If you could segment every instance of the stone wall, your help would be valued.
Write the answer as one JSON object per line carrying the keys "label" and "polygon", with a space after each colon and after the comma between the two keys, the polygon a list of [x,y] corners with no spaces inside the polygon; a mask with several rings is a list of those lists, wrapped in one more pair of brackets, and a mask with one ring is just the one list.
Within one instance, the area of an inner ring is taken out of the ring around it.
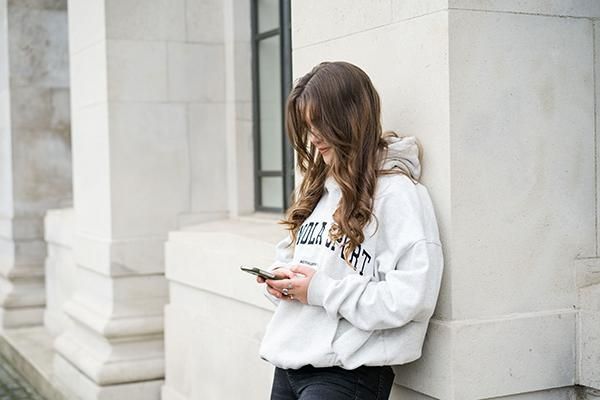
{"label": "stone wall", "polygon": [[72,176],[70,131],[68,45],[66,1],[29,1],[1,0],[0,5],[0,328],[40,324],[43,320],[44,301],[44,262],[46,251],[43,235],[43,218],[47,209],[72,204]]}

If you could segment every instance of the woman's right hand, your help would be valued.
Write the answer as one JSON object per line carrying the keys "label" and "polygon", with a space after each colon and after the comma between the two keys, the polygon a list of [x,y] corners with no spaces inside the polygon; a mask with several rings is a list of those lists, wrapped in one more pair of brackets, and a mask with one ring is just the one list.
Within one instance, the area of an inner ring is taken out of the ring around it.
{"label": "woman's right hand", "polygon": [[[279,277],[286,278],[290,279],[296,276],[296,274],[287,268],[283,267],[279,267],[270,271],[270,272]],[[285,297],[280,291],[267,284],[267,288],[268,293],[280,299]],[[257,275],[256,280],[259,283],[265,283],[265,279]]]}

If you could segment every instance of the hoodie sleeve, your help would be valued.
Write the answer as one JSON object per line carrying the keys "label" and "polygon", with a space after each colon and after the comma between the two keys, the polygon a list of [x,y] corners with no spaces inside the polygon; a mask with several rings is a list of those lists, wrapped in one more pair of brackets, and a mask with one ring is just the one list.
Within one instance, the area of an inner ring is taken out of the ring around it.
{"label": "hoodie sleeve", "polygon": [[[294,248],[291,244],[291,237],[288,233],[283,239],[279,241],[275,247],[275,261],[267,270],[271,271],[279,267],[286,267],[290,265],[293,260]],[[264,288],[264,294],[267,299],[277,306],[281,300],[274,296],[270,294],[267,290],[267,286],[265,283]]]}
{"label": "hoodie sleeve", "polygon": [[360,330],[375,330],[401,327],[413,320],[427,321],[433,314],[440,286],[443,266],[443,258],[441,246],[437,237],[437,224],[428,198],[423,201],[415,185],[404,179],[403,184],[397,185],[383,194],[379,202],[379,210],[374,211],[379,223],[373,276],[349,275],[340,280],[333,279],[322,269],[316,271],[311,280],[308,290],[308,301],[310,305],[322,306],[332,318],[344,318]]}

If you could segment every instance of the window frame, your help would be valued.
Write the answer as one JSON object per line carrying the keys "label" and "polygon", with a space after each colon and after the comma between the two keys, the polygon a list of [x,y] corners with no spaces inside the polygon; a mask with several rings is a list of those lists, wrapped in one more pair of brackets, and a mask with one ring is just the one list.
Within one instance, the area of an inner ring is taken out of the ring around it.
{"label": "window frame", "polygon": [[[253,128],[254,174],[254,205],[256,211],[269,212],[282,212],[288,208],[294,187],[294,153],[286,133],[285,124],[285,101],[292,87],[291,10],[291,0],[279,0],[279,27],[258,34],[258,0],[251,0],[251,43],[252,65],[252,99],[253,103],[252,110]],[[282,171],[261,170],[260,92],[258,48],[259,41],[279,35],[280,50],[281,84],[281,106],[282,124],[281,128],[282,140]],[[282,200],[283,208],[262,206],[262,177],[282,177]]]}

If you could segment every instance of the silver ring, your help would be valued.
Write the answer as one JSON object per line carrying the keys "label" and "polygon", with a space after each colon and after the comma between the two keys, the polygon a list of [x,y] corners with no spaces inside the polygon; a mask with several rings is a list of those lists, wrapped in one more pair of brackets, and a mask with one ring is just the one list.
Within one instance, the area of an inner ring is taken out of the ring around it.
{"label": "silver ring", "polygon": [[282,291],[282,293],[286,296],[288,296],[289,292],[288,288],[284,288]]}

